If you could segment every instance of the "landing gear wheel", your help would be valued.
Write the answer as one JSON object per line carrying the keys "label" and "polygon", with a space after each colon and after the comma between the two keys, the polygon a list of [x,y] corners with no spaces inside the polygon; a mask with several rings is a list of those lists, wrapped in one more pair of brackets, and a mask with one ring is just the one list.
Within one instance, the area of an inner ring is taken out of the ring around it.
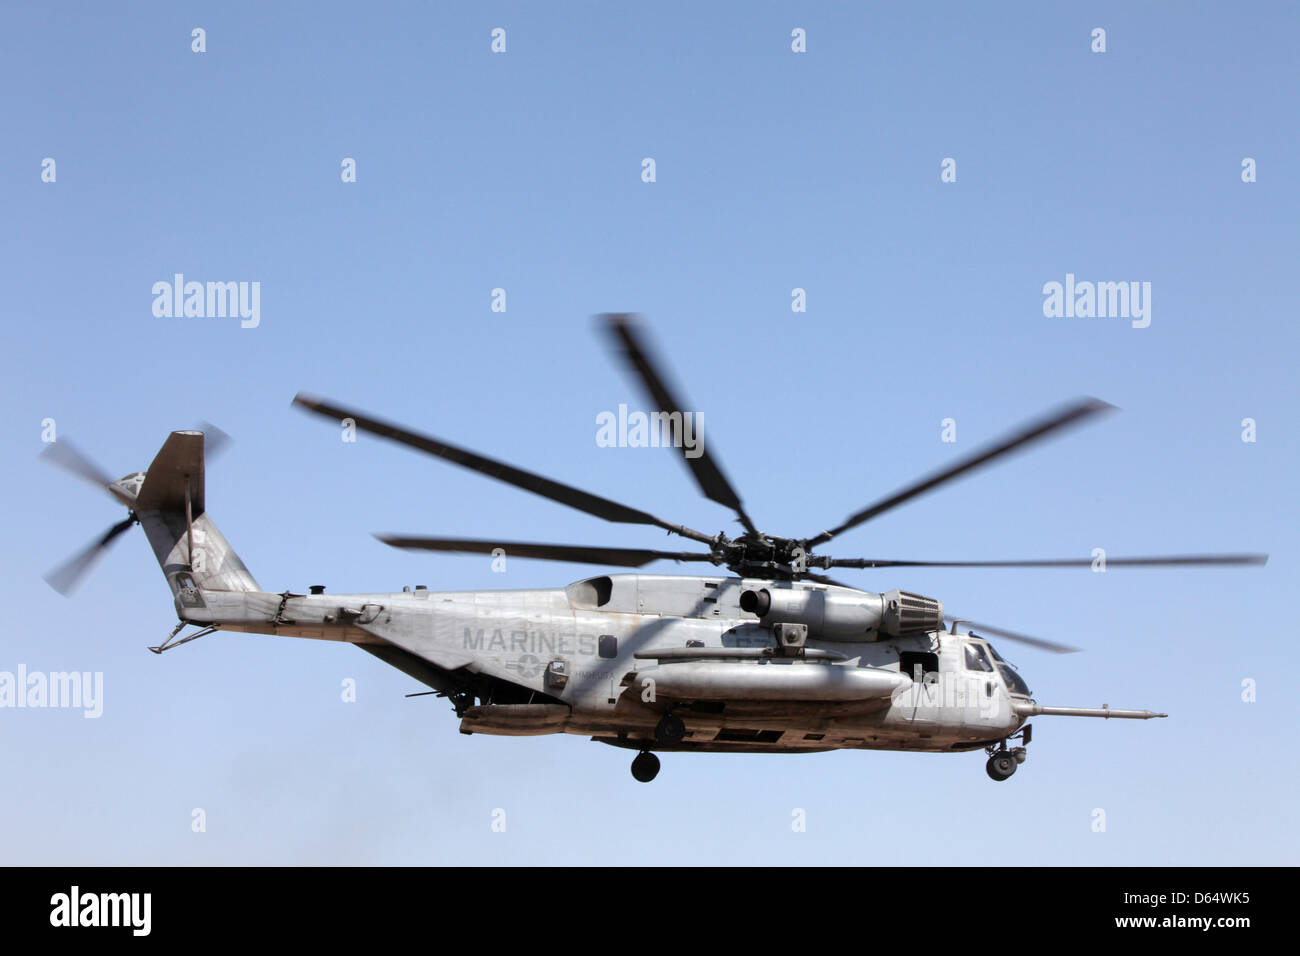
{"label": "landing gear wheel", "polygon": [[680,743],[684,738],[686,731],[684,723],[681,719],[670,714],[666,714],[658,723],[655,733],[658,742],[667,745],[675,745]]}
{"label": "landing gear wheel", "polygon": [[1027,759],[1027,751],[1025,747],[1015,747],[1010,752],[1018,764],[1024,763]]}
{"label": "landing gear wheel", "polygon": [[991,756],[986,765],[986,770],[989,777],[996,781],[1003,781],[1009,778],[1015,771],[1018,765],[1017,758],[1007,751],[998,751]]}
{"label": "landing gear wheel", "polygon": [[631,766],[631,773],[636,780],[643,783],[647,783],[655,779],[660,769],[660,761],[654,753],[642,751],[634,759]]}

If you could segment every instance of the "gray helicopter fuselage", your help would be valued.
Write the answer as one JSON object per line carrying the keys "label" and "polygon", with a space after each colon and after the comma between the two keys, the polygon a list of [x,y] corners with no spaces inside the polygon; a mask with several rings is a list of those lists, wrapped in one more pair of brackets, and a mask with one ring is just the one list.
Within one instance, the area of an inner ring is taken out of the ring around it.
{"label": "gray helicopter fuselage", "polygon": [[[350,642],[449,698],[465,732],[504,735],[582,734],[604,743],[643,751],[631,762],[634,779],[648,783],[660,769],[652,750],[803,752],[849,748],[943,752],[986,749],[990,778],[1005,781],[1026,758],[1032,730],[1024,719],[1038,715],[1141,719],[1167,716],[1153,711],[1038,705],[1015,670],[978,636],[946,629],[942,601],[898,590],[878,594],[843,585],[822,570],[917,567],[1093,567],[1097,558],[919,561],[834,555],[821,547],[865,522],[1046,438],[1114,409],[1096,398],[1077,399],[860,509],[838,524],[810,536],[772,536],[755,523],[712,451],[696,443],[682,457],[702,495],[733,512],[744,534],[711,534],[301,391],[293,405],[346,427],[427,454],[604,521],[657,528],[690,543],[689,551],[403,534],[379,536],[386,544],[410,550],[560,561],[601,567],[642,568],[664,560],[728,571],[693,577],[627,573],[590,577],[563,588],[509,591],[433,592],[423,588],[380,594],[264,592],[206,512],[205,433],[186,429],[171,433],[148,469],[115,481],[64,441],[50,445],[42,456],[110,493],[129,515],[45,577],[59,592],[68,594],[106,547],[135,523],[141,524],[172,592],[180,621],[157,654],[218,629]],[[601,318],[616,353],[639,381],[666,434],[687,415],[633,315],[610,314]],[[1193,554],[1108,559],[1111,567],[1262,566],[1264,554]],[[1059,654],[1076,648],[980,623],[983,632]],[[186,624],[199,625],[199,632],[177,639]]]}
{"label": "gray helicopter fuselage", "polygon": [[[877,597],[867,592],[802,582],[777,582],[721,576],[619,574],[594,577],[558,589],[439,592],[421,588],[381,594],[281,594],[257,590],[227,591],[176,586],[177,607],[184,621],[219,625],[224,630],[352,642],[450,696],[468,691],[473,697],[461,707],[463,732],[507,735],[580,734],[618,746],[663,750],[806,752],[843,748],[942,751],[978,749],[1009,736],[1024,722],[1027,694],[1016,695],[984,652],[968,655],[967,645],[985,646],[979,639],[938,629],[895,637],[871,630],[857,639],[825,639],[810,629],[804,647],[786,657],[771,628],[740,607],[740,594],[756,588],[832,592],[842,597]],[[655,741],[655,724],[669,710],[685,722],[688,733],[679,745],[663,746]]]}

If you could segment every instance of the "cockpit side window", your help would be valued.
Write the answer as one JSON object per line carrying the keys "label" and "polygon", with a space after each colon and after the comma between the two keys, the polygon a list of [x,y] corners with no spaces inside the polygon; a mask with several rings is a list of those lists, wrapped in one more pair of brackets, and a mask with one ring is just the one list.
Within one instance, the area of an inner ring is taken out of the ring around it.
{"label": "cockpit side window", "polygon": [[968,642],[965,646],[965,665],[968,670],[991,672],[995,669],[981,645]]}

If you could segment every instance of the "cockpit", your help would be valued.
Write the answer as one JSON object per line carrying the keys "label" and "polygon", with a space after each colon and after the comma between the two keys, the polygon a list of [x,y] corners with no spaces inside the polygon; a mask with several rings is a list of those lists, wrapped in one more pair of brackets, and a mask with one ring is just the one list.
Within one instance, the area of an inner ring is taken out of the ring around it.
{"label": "cockpit", "polygon": [[1000,674],[1010,694],[1014,696],[1030,697],[1031,693],[1025,682],[1010,664],[1002,658],[993,646],[985,641],[968,639],[964,645],[964,662],[967,670],[991,673],[995,671]]}

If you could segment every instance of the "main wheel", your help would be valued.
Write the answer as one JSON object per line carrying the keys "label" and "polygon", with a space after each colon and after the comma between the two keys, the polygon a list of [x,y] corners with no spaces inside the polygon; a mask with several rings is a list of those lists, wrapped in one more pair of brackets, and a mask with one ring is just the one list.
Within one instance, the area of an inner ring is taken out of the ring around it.
{"label": "main wheel", "polygon": [[648,752],[641,752],[634,759],[631,766],[631,773],[636,780],[643,783],[651,782],[657,775],[660,769],[660,761],[655,754]]}
{"label": "main wheel", "polygon": [[658,723],[656,730],[656,738],[661,744],[670,745],[675,745],[681,742],[684,738],[686,730],[684,723],[680,718],[667,713]]}
{"label": "main wheel", "polygon": [[1003,781],[1009,778],[1015,771],[1018,765],[1016,758],[1008,751],[1000,751],[993,754],[989,759],[986,765],[986,770],[989,777],[996,781]]}

